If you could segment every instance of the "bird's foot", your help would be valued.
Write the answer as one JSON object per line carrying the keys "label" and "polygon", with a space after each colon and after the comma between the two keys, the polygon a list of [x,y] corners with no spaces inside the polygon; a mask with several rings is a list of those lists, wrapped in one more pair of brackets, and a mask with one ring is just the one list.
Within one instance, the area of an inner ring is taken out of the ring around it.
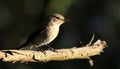
{"label": "bird's foot", "polygon": [[46,45],[49,49],[50,50],[54,52],[58,52],[57,53],[59,52],[57,51],[49,45]]}

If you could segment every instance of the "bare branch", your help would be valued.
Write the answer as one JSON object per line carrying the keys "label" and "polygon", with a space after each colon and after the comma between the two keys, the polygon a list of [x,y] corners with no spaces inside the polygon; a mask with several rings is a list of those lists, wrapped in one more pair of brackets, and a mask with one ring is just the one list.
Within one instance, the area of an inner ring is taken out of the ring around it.
{"label": "bare branch", "polygon": [[57,49],[54,51],[48,50],[40,52],[42,51],[23,50],[0,50],[0,59],[5,62],[19,62],[17,61],[24,62],[40,62],[55,61],[67,60],[76,59],[87,59],[92,56],[99,55],[102,51],[103,53],[103,49],[107,46],[105,41],[97,40],[96,42],[91,45],[87,44],[86,46],[77,48],[76,47],[67,49]]}

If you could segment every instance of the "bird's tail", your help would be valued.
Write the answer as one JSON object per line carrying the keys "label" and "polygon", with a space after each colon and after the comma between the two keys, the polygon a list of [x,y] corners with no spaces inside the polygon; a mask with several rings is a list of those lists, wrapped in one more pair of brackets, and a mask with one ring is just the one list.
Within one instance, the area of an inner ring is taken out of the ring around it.
{"label": "bird's tail", "polygon": [[28,45],[28,43],[25,43],[21,45],[16,49],[18,50],[22,49]]}

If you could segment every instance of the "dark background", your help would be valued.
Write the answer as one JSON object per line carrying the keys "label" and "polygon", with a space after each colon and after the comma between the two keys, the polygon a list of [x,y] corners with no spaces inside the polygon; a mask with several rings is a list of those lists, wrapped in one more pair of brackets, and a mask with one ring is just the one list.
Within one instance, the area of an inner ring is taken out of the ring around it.
{"label": "dark background", "polygon": [[[0,0],[0,48],[1,50],[6,49],[14,49],[18,47],[23,43],[24,43],[28,36],[43,22],[45,17],[49,14],[56,13],[60,13],[70,20],[70,21],[61,26],[59,36],[49,45],[56,49],[59,48],[70,48],[75,46],[79,47],[89,42],[93,34],[96,34],[95,39],[95,40],[100,39],[102,39],[106,41],[108,45],[108,48],[104,49],[104,53],[100,54],[102,55],[91,57],[94,61],[94,66],[90,67],[88,60],[78,60],[60,61],[58,62],[54,61],[43,63],[27,63],[29,64],[23,63],[10,63],[0,62],[0,69],[120,69],[120,48],[119,44],[120,40],[120,1],[118,0]],[[80,41],[82,41],[82,44],[80,44]]]}

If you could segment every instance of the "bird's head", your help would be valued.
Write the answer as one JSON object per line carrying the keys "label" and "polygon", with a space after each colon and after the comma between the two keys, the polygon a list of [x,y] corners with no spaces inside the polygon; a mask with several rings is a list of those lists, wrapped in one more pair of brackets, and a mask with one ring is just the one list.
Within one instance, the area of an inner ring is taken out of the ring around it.
{"label": "bird's head", "polygon": [[66,20],[63,15],[56,13],[53,14],[49,16],[49,20],[54,24],[60,24],[60,25],[64,23],[65,21],[66,23]]}

